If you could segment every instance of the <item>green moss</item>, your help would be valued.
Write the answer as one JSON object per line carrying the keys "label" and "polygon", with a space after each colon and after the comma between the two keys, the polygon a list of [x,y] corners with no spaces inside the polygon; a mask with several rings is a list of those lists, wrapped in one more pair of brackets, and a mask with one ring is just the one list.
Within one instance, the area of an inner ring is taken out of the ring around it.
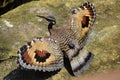
{"label": "green moss", "polygon": [[[60,26],[64,24],[67,20],[67,18],[70,14],[71,10],[79,5],[85,1],[81,0],[83,1],[77,0],[69,0],[71,1],[63,0],[56,1],[52,0],[41,0],[39,1],[33,1],[26,4],[24,4],[14,9],[3,15],[0,19],[0,60],[5,60],[13,56],[17,56],[17,50],[23,45],[27,43],[25,42],[31,41],[33,38],[47,35],[48,34],[47,29],[48,22],[37,17],[35,16],[38,15],[44,15],[44,16],[48,15],[52,15],[56,18],[57,22],[56,27]],[[88,51],[92,52],[95,56],[94,60],[93,61],[89,70],[84,72],[84,74],[94,73],[99,72],[104,72],[113,69],[120,69],[120,43],[120,26],[119,28],[120,22],[119,24],[120,18],[120,10],[119,6],[120,6],[119,0],[109,0],[103,1],[105,0],[98,1],[94,0],[90,0],[90,2],[94,3],[97,13],[97,18],[94,27],[94,29],[85,47]],[[15,59],[11,60],[10,59],[5,62],[4,62],[0,63],[0,72],[5,72],[1,74],[0,75],[0,79],[1,79],[5,76],[11,71],[13,70],[12,66],[17,66]],[[67,79],[72,79],[72,76],[63,68],[60,72],[51,78],[50,77],[51,80],[61,78],[63,80]],[[4,21],[6,20],[12,24],[13,26],[12,28],[7,26]],[[9,62],[14,64],[10,65],[5,63]],[[4,71],[3,69],[4,66]]]}

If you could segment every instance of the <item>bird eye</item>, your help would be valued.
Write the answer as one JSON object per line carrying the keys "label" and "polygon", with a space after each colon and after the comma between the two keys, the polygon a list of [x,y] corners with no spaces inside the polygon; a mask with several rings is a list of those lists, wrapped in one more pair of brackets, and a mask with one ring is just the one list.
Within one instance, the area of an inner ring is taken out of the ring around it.
{"label": "bird eye", "polygon": [[52,21],[53,25],[57,24],[56,23],[56,21]]}

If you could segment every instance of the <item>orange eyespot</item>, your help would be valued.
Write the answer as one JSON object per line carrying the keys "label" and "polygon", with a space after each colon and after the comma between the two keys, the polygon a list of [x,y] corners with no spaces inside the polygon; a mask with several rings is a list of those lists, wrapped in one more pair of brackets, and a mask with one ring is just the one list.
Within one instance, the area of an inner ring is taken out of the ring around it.
{"label": "orange eyespot", "polygon": [[90,20],[88,16],[83,16],[81,23],[82,24],[82,28],[88,27],[89,23]]}
{"label": "orange eyespot", "polygon": [[46,52],[48,51],[43,50],[41,51],[36,49],[35,52],[36,53],[34,59],[35,57],[36,61],[41,62],[45,62],[47,58],[51,57],[50,56],[50,53]]}

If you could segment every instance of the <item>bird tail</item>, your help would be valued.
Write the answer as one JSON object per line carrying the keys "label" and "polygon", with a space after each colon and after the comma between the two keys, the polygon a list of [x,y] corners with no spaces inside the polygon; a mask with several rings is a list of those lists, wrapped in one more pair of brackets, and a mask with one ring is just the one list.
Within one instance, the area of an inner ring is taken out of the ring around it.
{"label": "bird tail", "polygon": [[92,60],[93,60],[94,56],[92,53],[85,50],[81,50],[78,55],[74,57],[71,59],[70,63],[72,70],[72,71],[75,76],[79,74],[83,71],[89,69],[89,65]]}

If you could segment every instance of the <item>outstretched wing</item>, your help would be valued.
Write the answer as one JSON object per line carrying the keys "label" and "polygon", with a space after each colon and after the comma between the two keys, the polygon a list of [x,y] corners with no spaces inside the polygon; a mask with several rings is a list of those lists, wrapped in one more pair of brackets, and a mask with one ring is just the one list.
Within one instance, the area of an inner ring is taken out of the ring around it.
{"label": "outstretched wing", "polygon": [[94,7],[91,3],[87,2],[85,3],[80,6],[76,8],[72,11],[72,15],[70,17],[69,22],[68,20],[69,25],[72,30],[72,32],[73,30],[76,36],[76,40],[77,38],[80,45],[81,43],[81,46],[84,46],[88,37],[88,36],[91,31],[91,30],[93,27],[94,22],[96,18],[96,11]]}
{"label": "outstretched wing", "polygon": [[48,38],[37,38],[35,39],[26,45],[21,48],[20,49],[18,52],[19,55],[18,62],[21,67],[28,69],[32,69],[42,71],[54,71],[59,69],[62,68],[63,64],[63,55],[57,43],[57,42],[52,39]]}
{"label": "outstretched wing", "polygon": [[67,51],[66,52],[68,56],[71,66],[72,70],[74,75],[77,75],[85,69],[86,65],[87,65],[91,62],[93,58],[93,54],[89,52],[82,49],[83,48],[85,44],[89,34],[93,26],[94,20],[95,22],[96,14],[95,10],[92,4],[88,2],[83,4],[81,5],[83,6],[80,6],[72,11],[72,16],[69,18],[71,18],[69,24],[70,22],[70,27],[73,32],[75,33],[75,38],[77,38],[70,43],[68,44],[73,46],[75,46],[71,48]]}

